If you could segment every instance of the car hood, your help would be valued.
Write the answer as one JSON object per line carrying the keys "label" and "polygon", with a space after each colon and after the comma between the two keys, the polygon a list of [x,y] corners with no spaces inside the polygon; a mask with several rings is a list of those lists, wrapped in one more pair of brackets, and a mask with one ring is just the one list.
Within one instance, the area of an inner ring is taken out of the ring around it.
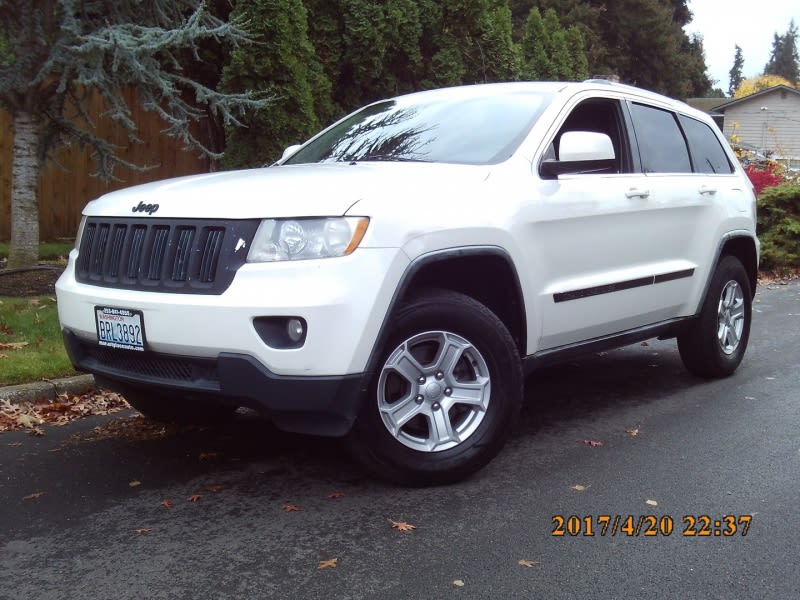
{"label": "car hood", "polygon": [[250,170],[221,172],[177,178],[140,185],[107,194],[89,203],[83,211],[88,216],[150,217],[157,218],[275,218],[343,215],[361,199],[370,198],[379,201],[384,197],[388,203],[400,197],[421,200],[420,196],[433,197],[421,190],[435,194],[440,187],[443,193],[457,186],[469,186],[488,177],[489,167],[419,163],[377,163],[373,162],[278,166]]}

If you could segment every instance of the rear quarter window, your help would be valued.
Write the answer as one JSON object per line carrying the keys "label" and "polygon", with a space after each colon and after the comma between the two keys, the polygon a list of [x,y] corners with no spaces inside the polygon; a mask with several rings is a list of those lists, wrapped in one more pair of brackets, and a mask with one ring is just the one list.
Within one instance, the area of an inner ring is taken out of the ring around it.
{"label": "rear quarter window", "polygon": [[733,172],[733,167],[717,136],[709,125],[693,118],[680,114],[679,119],[688,141],[690,152],[695,172],[710,174],[729,174]]}

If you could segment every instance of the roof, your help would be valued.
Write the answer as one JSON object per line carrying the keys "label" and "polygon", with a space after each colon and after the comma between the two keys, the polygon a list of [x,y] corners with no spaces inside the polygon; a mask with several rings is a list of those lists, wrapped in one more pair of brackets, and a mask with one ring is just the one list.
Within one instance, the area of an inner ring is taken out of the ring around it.
{"label": "roof", "polygon": [[708,114],[714,114],[718,111],[714,110],[719,106],[721,101],[727,99],[723,97],[699,97],[697,98],[690,98],[686,99],[686,103],[690,106],[696,109],[704,112]]}
{"label": "roof", "polygon": [[730,101],[716,106],[712,110],[723,112],[729,107],[756,99],[765,95],[771,94],[779,90],[785,91],[800,96],[800,90],[784,85],[780,85],[778,86],[774,86],[740,98],[734,99]]}

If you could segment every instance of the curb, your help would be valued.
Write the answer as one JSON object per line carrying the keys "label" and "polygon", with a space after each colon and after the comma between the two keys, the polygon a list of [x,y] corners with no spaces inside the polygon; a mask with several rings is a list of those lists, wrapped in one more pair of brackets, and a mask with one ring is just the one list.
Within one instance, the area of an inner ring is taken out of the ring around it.
{"label": "curb", "polygon": [[80,395],[96,387],[93,375],[85,374],[54,380],[47,380],[11,386],[0,387],[0,400],[6,399],[13,403],[35,402],[42,400],[54,401],[59,394]]}

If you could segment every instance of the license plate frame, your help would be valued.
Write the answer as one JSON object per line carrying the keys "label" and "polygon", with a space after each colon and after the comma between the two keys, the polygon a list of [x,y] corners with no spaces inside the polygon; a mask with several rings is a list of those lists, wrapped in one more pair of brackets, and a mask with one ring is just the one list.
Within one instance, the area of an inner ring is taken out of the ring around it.
{"label": "license plate frame", "polygon": [[104,306],[95,306],[95,317],[97,341],[102,346],[118,349],[143,352],[146,348],[146,340],[143,314],[141,310]]}

